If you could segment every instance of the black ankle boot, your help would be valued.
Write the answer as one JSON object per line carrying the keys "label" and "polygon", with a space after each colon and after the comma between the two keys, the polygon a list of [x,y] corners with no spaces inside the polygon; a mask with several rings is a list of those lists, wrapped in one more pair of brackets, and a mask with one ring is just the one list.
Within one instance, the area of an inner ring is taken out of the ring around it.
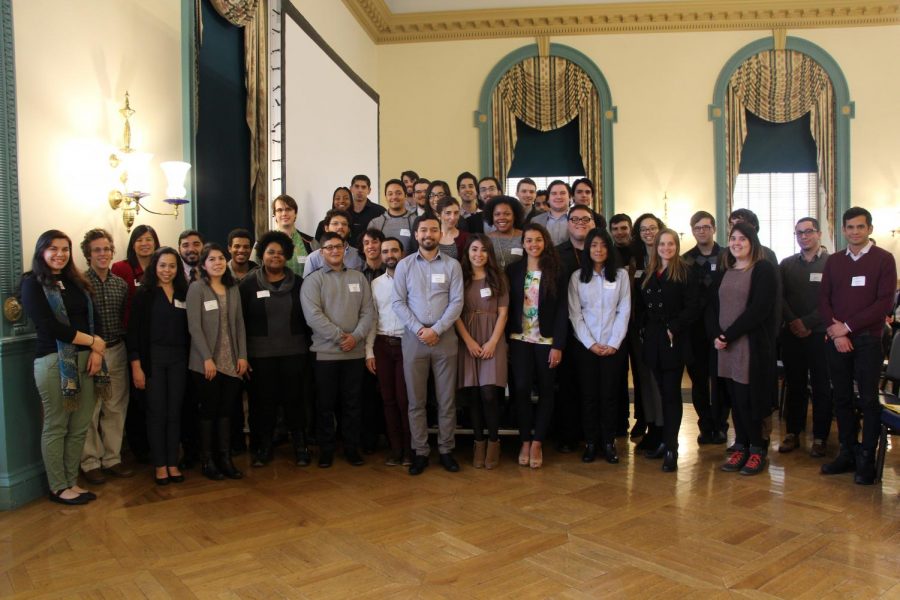
{"label": "black ankle boot", "polygon": [[876,476],[874,453],[869,450],[861,450],[856,454],[854,482],[860,485],[874,485]]}
{"label": "black ankle boot", "polygon": [[301,431],[296,431],[291,433],[295,456],[295,461],[297,466],[305,467],[310,465],[311,461],[310,453],[308,448],[305,434]]}
{"label": "black ankle boot", "polygon": [[832,475],[845,473],[854,470],[856,466],[856,462],[854,450],[842,445],[838,455],[833,462],[821,465],[821,473],[825,475]]}
{"label": "black ankle boot", "polygon": [[212,420],[206,419],[200,420],[200,430],[201,442],[200,455],[201,471],[204,476],[211,480],[223,480],[224,476],[218,469],[212,458],[213,434],[213,424]]}
{"label": "black ankle boot", "polygon": [[673,450],[667,450],[664,457],[662,465],[662,471],[667,472],[673,472],[677,470],[677,461],[678,455],[677,451]]}
{"label": "black ankle boot", "polygon": [[237,469],[233,463],[231,456],[230,438],[231,432],[231,424],[229,418],[220,418],[217,423],[218,441],[218,467],[221,473],[226,477],[232,479],[240,479],[244,476],[241,471]]}

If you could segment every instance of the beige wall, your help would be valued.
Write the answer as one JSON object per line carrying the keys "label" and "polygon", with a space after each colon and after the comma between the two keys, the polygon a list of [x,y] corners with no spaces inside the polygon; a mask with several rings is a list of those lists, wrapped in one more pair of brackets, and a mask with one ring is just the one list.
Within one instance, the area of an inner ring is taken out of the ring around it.
{"label": "beige wall", "polygon": [[[180,0],[81,0],[75,2],[52,0],[13,0],[16,65],[19,177],[24,261],[29,264],[37,235],[49,228],[63,229],[77,245],[84,231],[98,225],[112,231],[117,245],[117,258],[123,257],[128,238],[119,213],[110,210],[106,196],[114,181],[107,160],[112,149],[122,145],[122,119],[118,112],[127,89],[136,113],[133,122],[133,147],[154,154],[148,206],[164,213],[169,207],[161,202],[166,184],[158,163],[165,160],[182,160],[181,7]],[[175,244],[184,220],[141,213],[135,222],[153,224],[164,243]]]}
{"label": "beige wall", "polygon": [[[718,32],[710,33],[606,35],[554,38],[550,41],[571,46],[588,55],[606,75],[618,113],[618,123],[613,126],[616,210],[634,214],[648,210],[662,213],[662,194],[668,193],[670,222],[687,232],[689,214],[698,209],[714,210],[712,123],[707,120],[707,106],[711,102],[715,80],[728,58],[743,46],[766,35],[762,32]],[[379,46],[379,91],[382,99],[381,128],[382,178],[395,176],[408,167],[428,177],[452,180],[463,169],[478,169],[478,136],[472,117],[486,74],[505,54],[533,41],[518,39]],[[900,111],[896,110],[900,89],[900,68],[892,57],[900,56],[900,27],[789,31],[821,46],[841,64],[857,109],[857,118],[851,122],[852,201],[872,208],[876,221],[876,235],[883,246],[896,250],[900,247],[887,231],[900,225]]]}

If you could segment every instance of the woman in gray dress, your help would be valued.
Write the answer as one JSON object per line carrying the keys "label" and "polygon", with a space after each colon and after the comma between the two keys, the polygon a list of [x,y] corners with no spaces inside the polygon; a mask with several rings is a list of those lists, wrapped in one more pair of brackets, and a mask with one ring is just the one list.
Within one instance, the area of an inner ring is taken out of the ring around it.
{"label": "woman in gray dress", "polygon": [[523,258],[524,254],[522,240],[523,208],[517,199],[507,196],[497,196],[490,199],[484,208],[485,221],[495,229],[489,235],[496,251],[497,262],[501,270]]}
{"label": "woman in gray dress", "polygon": [[[499,397],[507,383],[507,348],[504,334],[509,305],[508,286],[503,271],[499,269],[490,239],[482,234],[472,234],[469,238],[461,259],[464,284],[464,307],[461,316],[455,323],[460,340],[458,371],[458,388],[476,388],[478,392],[472,394],[471,415],[474,437],[473,467],[492,469],[498,466],[500,453],[499,428]],[[488,430],[488,440],[483,439],[485,424]]]}

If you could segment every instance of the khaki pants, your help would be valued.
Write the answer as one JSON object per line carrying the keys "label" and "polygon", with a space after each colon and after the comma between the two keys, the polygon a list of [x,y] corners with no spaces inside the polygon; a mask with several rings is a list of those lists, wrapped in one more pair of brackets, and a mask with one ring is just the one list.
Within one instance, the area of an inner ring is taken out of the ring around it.
{"label": "khaki pants", "polygon": [[56,492],[76,485],[81,457],[86,435],[94,409],[95,399],[93,377],[87,376],[86,369],[89,351],[80,351],[78,355],[78,366],[81,388],[78,408],[73,412],[67,412],[64,408],[58,364],[58,353],[53,353],[34,360],[34,374],[36,385],[43,405],[43,428],[41,440],[42,455],[51,492]]}
{"label": "khaki pants", "polygon": [[96,402],[94,409],[91,426],[89,427],[81,459],[81,468],[85,471],[100,468],[109,468],[121,462],[121,450],[125,420],[129,398],[129,385],[127,351],[124,343],[121,342],[115,346],[106,350],[105,359],[109,373],[111,386],[109,399],[104,402]]}

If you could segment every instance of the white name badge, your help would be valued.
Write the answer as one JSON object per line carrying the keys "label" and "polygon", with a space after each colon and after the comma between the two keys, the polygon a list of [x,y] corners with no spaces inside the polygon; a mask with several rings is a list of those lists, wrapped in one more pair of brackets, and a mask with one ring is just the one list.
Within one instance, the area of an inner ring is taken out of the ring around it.
{"label": "white name badge", "polygon": [[207,311],[218,310],[218,304],[217,300],[209,300],[204,302],[204,309]]}
{"label": "white name badge", "polygon": [[400,230],[400,236],[403,237],[410,237],[411,233],[409,229],[404,228]]}
{"label": "white name badge", "polygon": [[186,306],[185,302],[177,299],[175,299],[174,302],[174,306],[177,308],[181,309],[185,309],[187,307]]}
{"label": "white name badge", "polygon": [[603,284],[603,288],[606,289],[612,290],[616,289],[616,282],[611,282],[604,280]]}
{"label": "white name badge", "polygon": [[523,256],[523,249],[521,248],[514,247],[509,250],[512,255]]}
{"label": "white name badge", "polygon": [[64,290],[66,289],[62,281],[57,281],[57,286],[58,284],[59,289]]}
{"label": "white name badge", "polygon": [[349,292],[359,293],[361,291],[360,288],[360,284],[358,283],[350,283],[348,284]]}
{"label": "white name badge", "polygon": [[492,290],[489,288],[484,288],[480,289],[480,296],[483,298],[491,297],[492,295]]}
{"label": "white name badge", "polygon": [[307,262],[308,256],[298,256],[297,258],[297,262],[301,264],[305,264]]}
{"label": "white name badge", "polygon": [[266,298],[270,297],[270,291],[268,290],[261,290],[257,291],[256,296],[258,298]]}
{"label": "white name badge", "polygon": [[445,274],[441,273],[436,273],[432,274],[431,279],[432,283],[445,283],[446,277],[445,279]]}
{"label": "white name badge", "polygon": [[140,287],[141,285],[141,281],[136,279],[135,278],[134,283],[135,287]]}
{"label": "white name badge", "polygon": [[710,265],[710,271],[713,272],[717,271],[717,264],[713,263],[711,264]]}
{"label": "white name badge", "polygon": [[851,287],[864,287],[866,283],[866,276],[853,276],[851,282]]}
{"label": "white name badge", "polygon": [[822,280],[822,273],[810,273],[809,277],[809,281],[812,282],[821,282]]}
{"label": "white name badge", "polygon": [[643,276],[644,272],[643,270],[636,270],[634,274],[634,278],[639,278]]}

